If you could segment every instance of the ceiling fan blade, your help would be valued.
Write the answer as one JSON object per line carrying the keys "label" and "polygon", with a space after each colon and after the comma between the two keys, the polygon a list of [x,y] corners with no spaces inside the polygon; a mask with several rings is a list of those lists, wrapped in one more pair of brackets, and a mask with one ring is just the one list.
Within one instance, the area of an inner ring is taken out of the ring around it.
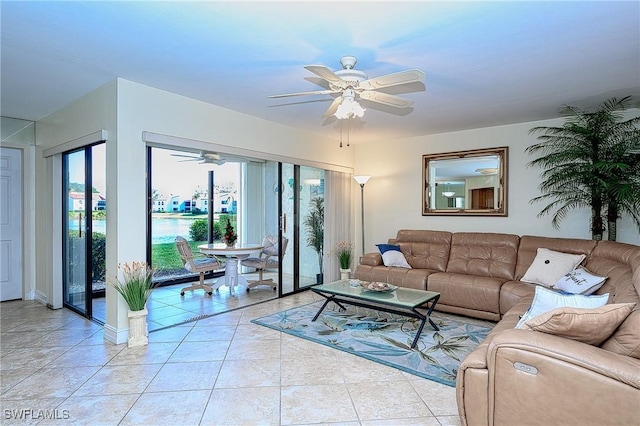
{"label": "ceiling fan blade", "polygon": [[319,76],[327,81],[333,85],[339,87],[343,89],[347,87],[347,83],[341,78],[337,75],[331,70],[325,66],[321,65],[309,65],[304,67],[304,68],[313,73]]}
{"label": "ceiling fan blade", "polygon": [[342,96],[338,96],[340,97],[337,97],[323,114],[322,117],[329,117],[333,115],[337,111],[338,107],[342,102],[343,99]]}
{"label": "ceiling fan blade", "polygon": [[171,154],[171,156],[176,157],[182,157],[192,159],[200,159],[200,157],[196,156],[187,155],[177,154]]}
{"label": "ceiling fan blade", "polygon": [[339,91],[335,90],[321,90],[317,91],[313,91],[301,92],[285,94],[273,95],[268,96],[268,98],[278,98],[296,96],[316,95],[331,94],[340,93]]}
{"label": "ceiling fan blade", "polygon": [[359,83],[359,88],[366,90],[373,90],[405,84],[424,81],[426,77],[425,73],[417,68],[408,70],[372,78]]}
{"label": "ceiling fan blade", "polygon": [[379,92],[371,91],[362,91],[359,95],[362,99],[383,104],[400,108],[407,108],[412,106],[415,101],[397,96]]}

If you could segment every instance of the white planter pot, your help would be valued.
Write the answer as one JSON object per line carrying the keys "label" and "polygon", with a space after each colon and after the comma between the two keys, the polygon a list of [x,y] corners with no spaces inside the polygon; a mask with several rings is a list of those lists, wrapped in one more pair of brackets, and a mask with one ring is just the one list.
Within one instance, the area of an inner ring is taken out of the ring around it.
{"label": "white planter pot", "polygon": [[128,311],[129,325],[129,333],[128,346],[129,348],[147,345],[148,343],[148,337],[147,316],[148,312],[146,308],[142,310],[136,311]]}
{"label": "white planter pot", "polygon": [[340,272],[341,280],[346,280],[350,279],[350,275],[351,271],[350,269],[340,269]]}

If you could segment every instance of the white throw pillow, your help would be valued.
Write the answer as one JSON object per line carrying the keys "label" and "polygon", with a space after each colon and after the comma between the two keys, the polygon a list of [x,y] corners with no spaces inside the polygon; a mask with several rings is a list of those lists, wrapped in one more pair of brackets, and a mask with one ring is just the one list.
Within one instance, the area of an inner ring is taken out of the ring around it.
{"label": "white throw pillow", "polygon": [[412,268],[407,262],[402,252],[394,250],[390,250],[383,253],[382,257],[384,265],[388,267],[392,266],[404,268]]}
{"label": "white throw pillow", "polygon": [[589,295],[595,292],[603,285],[607,278],[607,277],[596,276],[585,268],[579,267],[572,271],[571,271],[557,281],[553,288],[559,290],[574,294]]}
{"label": "white throw pillow", "polygon": [[585,254],[577,255],[559,252],[544,248],[538,248],[536,257],[520,281],[530,283],[539,284],[549,288],[553,287],[559,279],[577,267],[586,257]]}
{"label": "white throw pillow", "polygon": [[533,301],[528,311],[522,317],[517,324],[515,328],[522,328],[522,325],[529,320],[539,315],[557,308],[566,307],[591,309],[603,306],[608,302],[609,297],[608,293],[596,296],[570,295],[566,295],[558,293],[540,286],[535,287],[535,293]]}

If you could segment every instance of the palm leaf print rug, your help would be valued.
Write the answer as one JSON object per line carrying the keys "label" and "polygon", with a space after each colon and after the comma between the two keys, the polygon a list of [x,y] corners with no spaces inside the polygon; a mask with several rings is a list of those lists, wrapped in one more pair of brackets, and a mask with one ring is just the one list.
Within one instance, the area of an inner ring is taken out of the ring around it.
{"label": "palm leaf print rug", "polygon": [[323,302],[315,302],[252,320],[251,322],[356,355],[431,380],[454,387],[457,371],[460,363],[490,332],[495,323],[442,313],[435,312],[430,316],[440,330],[436,331],[427,323],[422,332],[416,348],[410,347],[420,323],[414,319],[371,309],[351,306],[347,305],[347,310],[343,312],[331,302],[316,321],[311,321]]}

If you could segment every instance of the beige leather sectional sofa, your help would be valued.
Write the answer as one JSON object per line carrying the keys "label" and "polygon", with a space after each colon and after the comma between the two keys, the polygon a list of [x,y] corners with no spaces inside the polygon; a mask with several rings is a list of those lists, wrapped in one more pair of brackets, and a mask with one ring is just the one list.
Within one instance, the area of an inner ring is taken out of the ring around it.
{"label": "beige leather sectional sofa", "polygon": [[[456,384],[459,413],[465,425],[640,425],[640,309],[638,305],[640,290],[640,247],[623,243],[491,233],[457,233],[423,230],[401,230],[388,243],[398,245],[412,268],[385,267],[380,253],[368,253],[361,258],[355,272],[356,278],[371,281],[382,281],[405,287],[424,289],[440,292],[441,296],[436,310],[496,321],[496,325],[488,337],[461,363]],[[603,344],[596,346],[556,335],[514,328],[531,304],[536,285],[520,281],[535,258],[539,247],[561,252],[587,255],[582,265],[594,274],[607,277],[605,283],[595,294],[609,293],[609,304],[634,303],[633,311]]]}

